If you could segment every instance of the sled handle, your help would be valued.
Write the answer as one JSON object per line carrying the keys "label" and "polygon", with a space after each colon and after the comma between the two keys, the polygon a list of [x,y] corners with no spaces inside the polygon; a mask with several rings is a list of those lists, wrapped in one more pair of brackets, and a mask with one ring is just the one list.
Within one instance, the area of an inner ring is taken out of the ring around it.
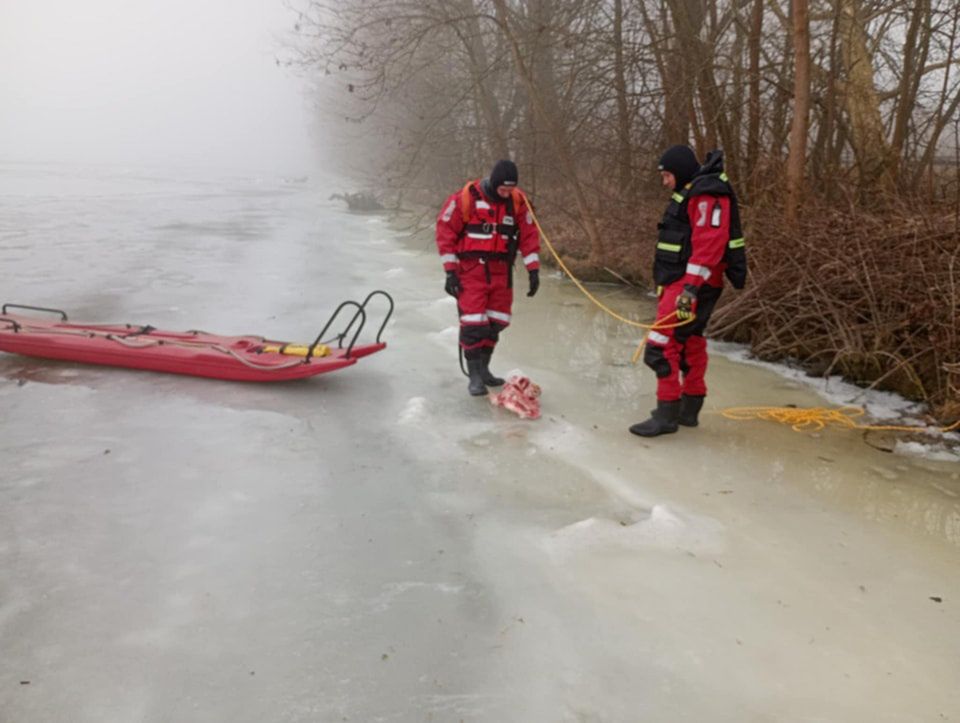
{"label": "sled handle", "polygon": [[309,362],[321,340],[343,308],[347,306],[354,306],[357,310],[344,331],[336,337],[338,340],[338,346],[342,346],[342,342],[358,317],[361,319],[356,331],[353,336],[347,349],[345,357],[350,359],[350,353],[366,321],[366,314],[364,310],[360,305],[353,301],[345,301],[338,306],[314,341],[310,346],[306,355],[305,362]]}
{"label": "sled handle", "polygon": [[[365,310],[372,297],[379,295],[384,296],[389,304],[389,308],[385,317],[382,322],[375,339],[376,343],[380,343],[382,334],[389,320],[393,313],[395,306],[394,301],[388,293],[382,290],[375,290],[369,294],[359,307]],[[356,319],[356,315],[344,332],[345,336]]]}
{"label": "sled handle", "polygon": [[64,322],[68,320],[67,314],[63,310],[53,308],[7,303],[0,308],[0,313],[6,314],[8,308],[14,308],[59,314]]}

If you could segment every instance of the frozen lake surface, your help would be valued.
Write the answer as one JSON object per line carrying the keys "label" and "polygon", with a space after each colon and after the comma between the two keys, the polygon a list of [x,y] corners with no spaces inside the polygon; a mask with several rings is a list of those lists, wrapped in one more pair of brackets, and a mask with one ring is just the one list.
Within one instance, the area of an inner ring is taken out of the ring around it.
{"label": "frozen lake surface", "polygon": [[[646,441],[625,432],[653,406],[653,373],[629,364],[637,334],[596,313],[571,285],[549,277],[534,300],[520,295],[493,367],[500,373],[519,367],[544,387],[543,419],[528,423],[469,395],[456,363],[456,313],[431,242],[400,239],[383,218],[352,215],[328,200],[333,185],[179,172],[2,165],[0,169],[0,263],[3,269],[2,301],[63,308],[77,321],[123,322],[310,341],[338,302],[383,287],[398,301],[383,352],[335,374],[279,385],[238,384],[0,355],[0,721],[142,722],[191,721],[851,721],[956,720],[960,705],[960,476],[958,463],[883,453],[852,432],[800,433],[760,422],[733,422],[714,413],[726,405],[824,405],[803,382],[715,355],[702,427]],[[599,288],[607,303],[628,312],[653,305],[616,287]]]}

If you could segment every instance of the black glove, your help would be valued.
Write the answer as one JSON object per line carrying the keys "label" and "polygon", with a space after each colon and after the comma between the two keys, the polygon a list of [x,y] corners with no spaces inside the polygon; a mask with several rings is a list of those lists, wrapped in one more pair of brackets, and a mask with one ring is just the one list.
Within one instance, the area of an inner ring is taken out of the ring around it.
{"label": "black glove", "polygon": [[457,299],[462,290],[462,287],[456,272],[451,270],[446,272],[446,281],[443,289],[450,295]]}
{"label": "black glove", "polygon": [[539,286],[539,270],[530,270],[529,273],[529,289],[527,295],[529,297],[533,297],[537,293]]}

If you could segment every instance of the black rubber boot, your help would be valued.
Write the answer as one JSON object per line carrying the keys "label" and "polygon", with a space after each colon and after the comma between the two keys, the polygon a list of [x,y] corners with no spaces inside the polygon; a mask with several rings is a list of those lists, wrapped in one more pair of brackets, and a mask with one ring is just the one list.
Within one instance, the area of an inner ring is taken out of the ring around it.
{"label": "black rubber boot", "polygon": [[466,363],[469,376],[468,391],[472,396],[481,396],[487,394],[487,390],[483,380],[482,369],[483,371],[483,358],[467,359]]}
{"label": "black rubber boot", "polygon": [[678,424],[689,427],[698,427],[698,415],[703,405],[705,396],[695,396],[683,394],[681,397],[681,406],[678,420]]}
{"label": "black rubber boot", "polygon": [[673,401],[658,401],[656,409],[651,412],[651,417],[643,422],[632,425],[629,430],[633,434],[644,437],[652,437],[670,433],[675,433],[678,429],[678,419],[680,412],[681,400]]}
{"label": "black rubber boot", "polygon": [[493,349],[484,349],[480,358],[482,362],[481,375],[483,383],[487,386],[501,386],[505,383],[505,379],[494,376],[489,369],[489,364],[493,353]]}

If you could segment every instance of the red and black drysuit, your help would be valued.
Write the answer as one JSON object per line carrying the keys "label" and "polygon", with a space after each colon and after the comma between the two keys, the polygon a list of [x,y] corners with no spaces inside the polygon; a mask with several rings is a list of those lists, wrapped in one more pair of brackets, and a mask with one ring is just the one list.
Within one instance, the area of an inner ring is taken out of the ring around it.
{"label": "red and black drysuit", "polygon": [[509,198],[491,197],[484,192],[482,181],[477,179],[447,198],[438,217],[436,227],[436,242],[445,272],[456,271],[462,289],[457,297],[460,323],[459,341],[466,359],[475,359],[494,349],[500,334],[510,323],[513,297],[512,268],[518,251],[528,272],[539,270],[540,239],[525,197],[518,189],[512,189]]}
{"label": "red and black drysuit", "polygon": [[708,361],[707,347],[704,332],[723,289],[725,274],[735,288],[742,289],[746,278],[746,258],[736,196],[722,167],[722,155],[713,162],[709,159],[688,184],[674,193],[660,223],[654,265],[653,277],[660,290],[657,312],[658,323],[669,325],[679,323],[676,315],[677,299],[685,290],[694,297],[693,307],[694,321],[681,326],[649,332],[644,355],[644,363],[655,371],[657,378],[657,399],[663,403],[678,400],[681,396],[704,397],[707,391],[705,377]]}

